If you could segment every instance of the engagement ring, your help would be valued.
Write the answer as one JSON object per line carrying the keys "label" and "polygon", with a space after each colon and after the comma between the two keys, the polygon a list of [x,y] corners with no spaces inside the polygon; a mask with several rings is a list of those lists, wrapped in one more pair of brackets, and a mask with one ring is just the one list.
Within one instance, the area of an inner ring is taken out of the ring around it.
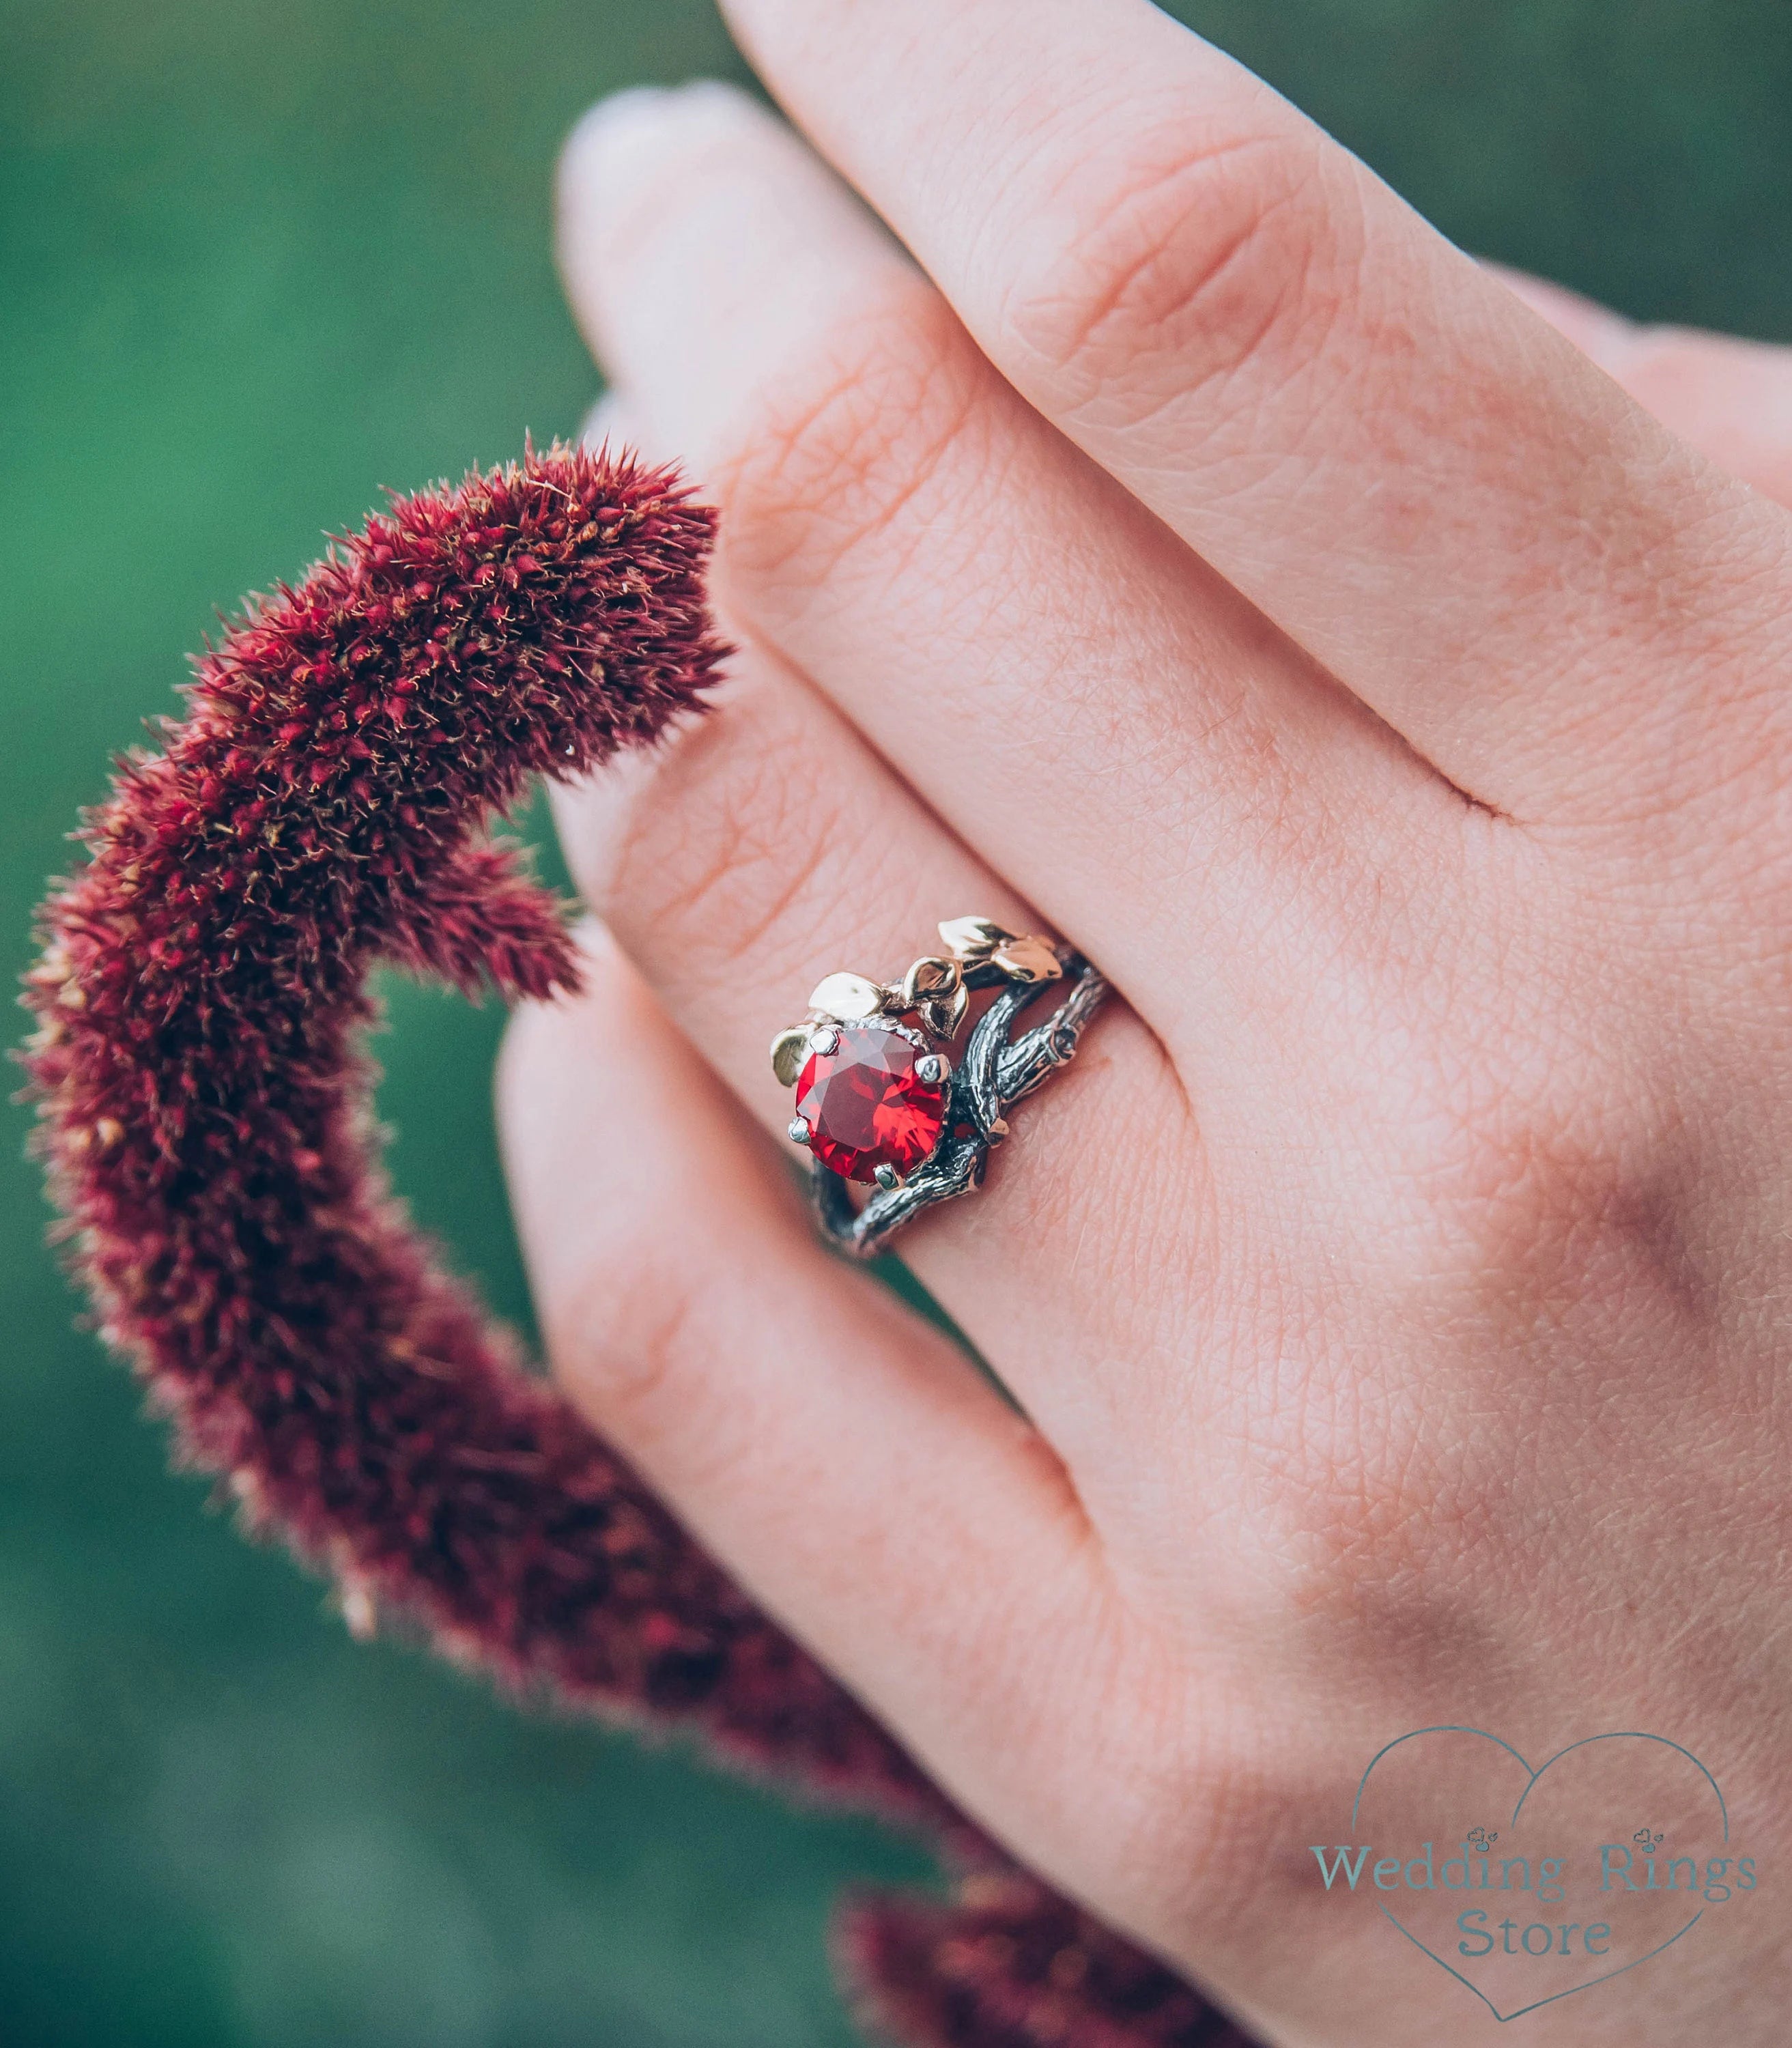
{"label": "engagement ring", "polygon": [[[1007,1111],[1074,1055],[1081,1032],[1107,993],[1107,984],[1086,959],[1041,937],[1012,935],[985,918],[968,917],[939,925],[946,952],[917,960],[898,983],[882,983],[849,972],[828,975],[812,993],[807,1020],[778,1034],[770,1054],[778,1080],[797,1092],[789,1136],[810,1152],[812,1197],[820,1224],[841,1248],[864,1259],[882,1251],[893,1232],[922,1209],[980,1186],[991,1148],[1008,1135]],[[1015,1020],[1056,984],[1061,998],[1047,1019],[1016,1038]],[[969,1032],[956,1061],[952,1043],[966,1022],[974,991],[999,991]],[[853,1183],[875,1190],[860,1208],[850,1194]]]}

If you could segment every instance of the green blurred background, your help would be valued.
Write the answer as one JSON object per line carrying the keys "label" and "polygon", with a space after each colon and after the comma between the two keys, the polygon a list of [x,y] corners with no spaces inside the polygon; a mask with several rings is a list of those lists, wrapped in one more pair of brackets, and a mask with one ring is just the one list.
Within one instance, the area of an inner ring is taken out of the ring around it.
{"label": "green blurred background", "polygon": [[[126,1377],[71,1325],[74,1305],[40,1242],[45,1219],[18,1109],[7,1111],[0,1211],[0,2041],[8,2048],[470,2048],[836,2044],[851,2038],[824,1961],[826,1905],[841,1880],[921,1875],[911,1848],[712,1776],[679,1753],[513,1713],[467,1680],[398,1649],[352,1646],[310,1580],[239,1540],[194,1479],[172,1479]],[[411,485],[576,427],[594,381],[559,301],[548,253],[549,174],[559,137],[588,100],[624,83],[745,72],[711,9],[692,0],[401,0],[0,1],[0,461],[8,532],[0,560],[0,956],[22,966],[31,907],[112,751],[161,710],[216,607],[303,566],[386,484]],[[1570,281],[1635,312],[1792,337],[1792,6],[1767,0],[1190,0],[1177,10],[1289,91],[1466,245]],[[489,1125],[487,1076],[499,1016],[398,987],[384,1054],[398,1181],[507,1316],[527,1322]]]}

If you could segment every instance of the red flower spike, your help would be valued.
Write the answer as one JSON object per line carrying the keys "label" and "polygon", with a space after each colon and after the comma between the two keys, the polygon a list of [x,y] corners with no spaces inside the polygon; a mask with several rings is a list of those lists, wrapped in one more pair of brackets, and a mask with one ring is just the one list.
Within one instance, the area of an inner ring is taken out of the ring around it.
{"label": "red flower spike", "polygon": [[[374,1153],[365,978],[382,960],[472,990],[539,998],[576,985],[576,959],[558,907],[482,829],[538,774],[577,774],[700,707],[721,657],[702,595],[713,522],[668,472],[561,447],[393,503],[291,588],[252,602],[198,665],[186,720],[165,725],[165,751],[122,761],[111,798],[85,821],[88,864],[46,902],[25,1000],[38,1020],[26,1057],[52,1194],[107,1341],[128,1356],[174,1425],[182,1459],[225,1475],[253,1529],[275,1532],[336,1581],[349,1623],[364,1633],[387,1611],[413,1617],[448,1654],[609,1714],[693,1728],[731,1758],[834,1798],[932,1827],[960,1860],[1007,1866],[850,1696],[747,1600],[611,1449],[538,1381],[405,1221]],[[894,2015],[917,1977],[917,1933],[882,1939]],[[1045,2042],[1012,2028],[952,2034],[955,2042]],[[1168,2034],[1135,2030],[1098,2038],[1155,2048]]]}
{"label": "red flower spike", "polygon": [[849,1909],[835,1930],[840,1962],[867,2031],[925,2048],[1251,2048],[1251,2039],[1170,1972],[1027,1875],[1012,1872],[976,1872],[961,1879],[951,1905],[919,1898],[877,1901]]}

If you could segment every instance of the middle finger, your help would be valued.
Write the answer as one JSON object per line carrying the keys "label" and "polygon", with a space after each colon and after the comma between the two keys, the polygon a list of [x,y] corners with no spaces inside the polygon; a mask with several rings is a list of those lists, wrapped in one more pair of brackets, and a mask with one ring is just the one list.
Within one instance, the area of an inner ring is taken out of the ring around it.
{"label": "middle finger", "polygon": [[576,308],[629,399],[688,459],[723,505],[720,586],[731,608],[828,694],[959,834],[1108,972],[1178,1056],[1258,1033],[1272,1011],[1299,1034],[1310,1028],[1311,991],[1297,968],[1316,929],[1336,935],[1422,871],[1438,911],[1437,839],[1461,828],[1461,801],[1154,518],[1013,395],[932,291],[789,136],[742,96],[713,88],[630,102],[582,130],[563,176],[562,248]]}

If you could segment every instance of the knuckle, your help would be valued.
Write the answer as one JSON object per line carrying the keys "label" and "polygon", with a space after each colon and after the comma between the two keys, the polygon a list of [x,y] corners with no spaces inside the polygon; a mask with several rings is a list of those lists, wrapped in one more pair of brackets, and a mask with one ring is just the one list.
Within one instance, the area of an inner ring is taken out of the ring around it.
{"label": "knuckle", "polygon": [[1073,405],[1102,400],[1123,373],[1127,406],[1143,413],[1179,393],[1220,381],[1270,351],[1299,353],[1301,335],[1328,313],[1322,281],[1348,257],[1345,184],[1326,173],[1320,138],[1252,134],[1192,145],[1185,132],[1145,136],[1123,161],[1096,163],[1031,229],[1003,301],[1000,324],[1020,356],[1071,384]]}
{"label": "knuckle", "polygon": [[1546,1332],[1578,1307],[1604,1308],[1637,1300],[1639,1287],[1658,1309],[1662,1291],[1683,1296],[1689,1273],[1678,1219],[1680,1170],[1666,1120],[1650,1114],[1635,1083],[1605,1071],[1604,1061],[1565,1058],[1548,1085],[1528,1088],[1519,1081],[1496,1109],[1456,1114],[1428,1162],[1424,1177],[1437,1224],[1434,1243],[1451,1313],[1491,1336]]}
{"label": "knuckle", "polygon": [[1408,1096],[1409,1136],[1391,1208],[1375,1207],[1366,1251],[1383,1305],[1375,1373],[1366,1375],[1333,1353],[1317,1327],[1300,1347],[1313,1361],[1259,1458],[1276,1504],[1263,1536],[1264,1561],[1282,1597],[1279,1627],[1333,1631],[1415,1670],[1469,1668],[1499,1650],[1487,1631],[1493,1570],[1548,1566],[1540,1535],[1547,1522],[1539,1445],[1572,1435],[1596,1460],[1618,1387],[1639,1395],[1643,1375],[1674,1383],[1710,1336],[1717,1302],[1699,1254],[1688,1197],[1696,1169],[1678,1119],[1620,1053],[1538,1043],[1528,1058],[1503,1066],[1475,1057],[1472,1082],[1432,1068]]}
{"label": "knuckle", "polygon": [[837,830],[821,797],[776,770],[772,756],[737,757],[708,793],[711,801],[700,805],[680,804],[671,814],[661,806],[644,807],[628,831],[621,864],[620,886],[638,906],[646,906],[665,937],[701,934],[705,948],[725,966],[753,952],[777,923],[816,856],[815,849]]}
{"label": "knuckle", "polygon": [[[735,1005],[748,991],[812,981],[828,964],[876,965],[886,939],[890,908],[929,909],[907,818],[851,747],[836,751],[814,723],[813,708],[778,674],[762,674],[731,698],[731,714],[688,733],[611,828],[611,850],[603,883],[604,915],[674,1010],[711,1014],[719,995]],[[839,877],[848,873],[855,885],[844,901]]]}
{"label": "knuckle", "polygon": [[715,1368],[700,1281],[681,1260],[669,1259],[664,1250],[664,1216],[642,1219],[654,1228],[636,1228],[617,1206],[608,1243],[587,1261],[581,1278],[544,1309],[544,1339],[554,1376],[584,1414],[630,1453],[651,1461],[673,1448],[681,1474],[700,1478],[725,1466],[735,1455],[725,1424],[725,1405],[708,1398]]}
{"label": "knuckle", "polygon": [[[582,891],[673,1009],[708,1008],[719,991],[729,998],[820,971],[820,943],[831,932],[842,949],[862,936],[884,937],[887,906],[915,901],[914,842],[896,805],[849,741],[844,747],[810,700],[778,669],[762,665],[751,649],[727,685],[725,716],[685,728],[650,765],[650,774],[605,791],[600,847],[584,846],[572,864]],[[855,877],[850,902],[843,905],[839,876]]]}
{"label": "knuckle", "polygon": [[769,595],[783,599],[836,569],[867,541],[888,532],[968,425],[983,378],[978,361],[947,307],[923,281],[902,280],[855,315],[836,324],[820,343],[758,394],[749,416],[736,425],[718,464],[713,485],[722,510],[723,540],[717,569],[729,592],[751,617]]}
{"label": "knuckle", "polygon": [[1188,1953],[1193,1930],[1206,1929],[1224,1938],[1259,1918],[1265,1891],[1300,1874],[1297,1853],[1288,1851],[1342,1775],[1329,1737],[1312,1734],[1290,1742],[1286,1721],[1254,1700],[1247,1681],[1196,1668],[1185,1643],[1134,1626],[1109,1653],[1114,1681],[1098,1712],[1077,1722],[1076,1768],[1065,1772],[1067,1782],[1092,1788],[1086,1809],[1075,1816],[1103,1860],[1109,1898],[1124,1902],[1135,1924]]}

